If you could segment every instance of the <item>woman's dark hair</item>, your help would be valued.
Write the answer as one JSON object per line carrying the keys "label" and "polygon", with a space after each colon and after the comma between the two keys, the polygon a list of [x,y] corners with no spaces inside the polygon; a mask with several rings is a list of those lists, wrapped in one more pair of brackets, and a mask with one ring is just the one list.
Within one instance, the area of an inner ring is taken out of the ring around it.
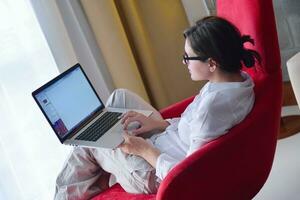
{"label": "woman's dark hair", "polygon": [[195,25],[191,27],[184,31],[184,37],[189,40],[191,47],[196,54],[204,60],[211,58],[216,61],[218,65],[223,71],[236,73],[242,68],[242,61],[247,68],[254,66],[256,59],[260,64],[261,58],[258,52],[254,50],[244,48],[244,42],[251,42],[254,46],[254,40],[248,35],[241,35],[240,31],[230,22],[220,17],[214,16],[209,16],[197,21]]}

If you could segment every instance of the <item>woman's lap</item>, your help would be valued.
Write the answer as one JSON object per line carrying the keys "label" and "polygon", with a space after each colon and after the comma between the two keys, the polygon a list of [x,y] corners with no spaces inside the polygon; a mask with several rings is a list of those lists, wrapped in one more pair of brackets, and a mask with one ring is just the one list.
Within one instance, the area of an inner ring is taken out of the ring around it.
{"label": "woman's lap", "polygon": [[[114,175],[117,181],[127,192],[134,193],[156,193],[159,184],[156,182],[155,169],[147,162],[142,158],[137,156],[125,154],[119,149],[87,148],[76,147],[73,151],[65,164],[63,169],[57,178],[56,199],[64,199],[63,193],[67,193],[77,191],[79,196],[88,196],[101,192],[101,188],[97,188],[96,182],[100,177],[103,170]],[[159,112],[137,95],[125,89],[119,89],[114,91],[107,101],[106,106],[119,108],[134,109],[144,109],[153,111],[151,117],[158,118],[162,118]],[[62,198],[57,198],[60,196],[60,192]]]}

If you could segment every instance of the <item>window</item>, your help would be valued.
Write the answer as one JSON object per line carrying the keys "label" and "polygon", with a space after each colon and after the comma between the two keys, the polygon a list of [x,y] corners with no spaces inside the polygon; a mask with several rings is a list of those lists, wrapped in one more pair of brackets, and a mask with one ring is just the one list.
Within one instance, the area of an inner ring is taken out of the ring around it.
{"label": "window", "polygon": [[61,145],[31,96],[31,92],[58,74],[58,70],[43,34],[36,19],[29,0],[0,0],[0,7],[0,73],[0,153],[1,162],[0,169],[0,199],[14,199],[27,200],[40,199],[52,199],[54,191],[56,177],[60,170],[69,151],[69,147]]}

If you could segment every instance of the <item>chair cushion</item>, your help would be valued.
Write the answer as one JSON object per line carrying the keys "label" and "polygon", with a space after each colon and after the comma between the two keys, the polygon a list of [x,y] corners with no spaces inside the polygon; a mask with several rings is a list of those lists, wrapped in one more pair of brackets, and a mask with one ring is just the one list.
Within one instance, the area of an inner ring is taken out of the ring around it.
{"label": "chair cushion", "polygon": [[93,198],[92,200],[155,200],[155,194],[148,195],[144,194],[131,194],[126,192],[119,184],[116,184],[114,185],[103,192],[99,195]]}

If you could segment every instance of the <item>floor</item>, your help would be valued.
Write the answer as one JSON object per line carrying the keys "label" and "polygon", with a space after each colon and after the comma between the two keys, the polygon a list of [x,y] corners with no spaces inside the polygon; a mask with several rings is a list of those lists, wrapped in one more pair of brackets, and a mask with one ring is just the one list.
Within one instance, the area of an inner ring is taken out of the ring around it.
{"label": "floor", "polygon": [[[278,140],[277,147],[274,160],[272,169],[269,177],[267,181],[262,189],[256,196],[253,200],[300,200],[300,131],[299,133],[289,137],[282,139]],[[300,115],[299,107],[295,106],[289,106],[283,108],[282,112],[282,116],[293,115]]]}

